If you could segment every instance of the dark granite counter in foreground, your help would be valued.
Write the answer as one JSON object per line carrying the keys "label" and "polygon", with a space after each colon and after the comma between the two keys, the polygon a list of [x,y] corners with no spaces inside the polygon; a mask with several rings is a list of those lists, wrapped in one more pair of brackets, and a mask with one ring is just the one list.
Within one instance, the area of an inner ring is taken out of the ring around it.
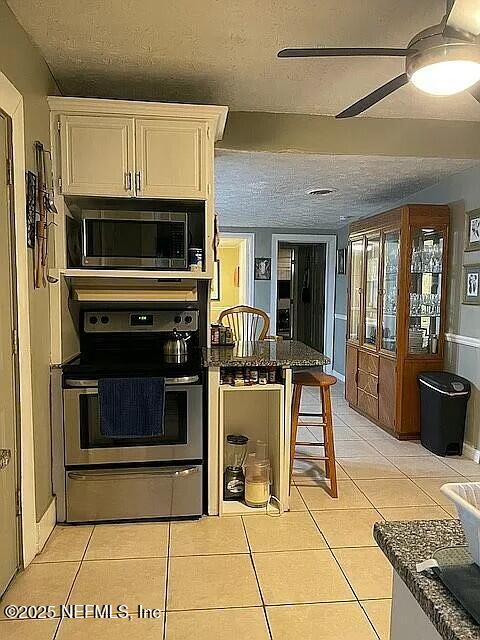
{"label": "dark granite counter in foreground", "polygon": [[430,559],[435,551],[441,548],[461,545],[465,545],[465,537],[459,520],[435,520],[433,521],[398,522],[375,523],[374,536],[376,541],[423,610],[435,627],[442,638],[446,640],[480,640],[480,628],[457,601],[436,577],[420,574],[416,570],[416,563]]}
{"label": "dark granite counter in foreground", "polygon": [[295,367],[323,366],[331,363],[329,358],[299,341],[267,341],[241,342],[232,347],[213,347],[209,349],[204,349],[204,362],[206,366],[213,367],[271,366]]}

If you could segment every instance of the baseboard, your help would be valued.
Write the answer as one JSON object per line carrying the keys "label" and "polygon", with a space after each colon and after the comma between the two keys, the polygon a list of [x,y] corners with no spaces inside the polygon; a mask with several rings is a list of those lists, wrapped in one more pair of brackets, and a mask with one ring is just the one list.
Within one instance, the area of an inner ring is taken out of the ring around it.
{"label": "baseboard", "polygon": [[468,458],[478,463],[480,462],[480,450],[477,449],[467,443],[464,443],[463,448],[463,455]]}
{"label": "baseboard", "polygon": [[345,376],[334,370],[332,370],[332,375],[334,375],[339,380],[343,382],[345,382]]}
{"label": "baseboard", "polygon": [[40,553],[53,530],[56,524],[56,499],[53,497],[47,509],[39,522],[37,522],[37,553]]}

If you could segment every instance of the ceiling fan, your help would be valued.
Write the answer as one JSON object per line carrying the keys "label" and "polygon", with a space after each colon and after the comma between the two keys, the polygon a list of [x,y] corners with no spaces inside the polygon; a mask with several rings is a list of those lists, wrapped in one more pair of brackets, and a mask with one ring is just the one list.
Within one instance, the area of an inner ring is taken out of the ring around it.
{"label": "ceiling fan", "polygon": [[337,115],[336,118],[346,118],[358,115],[411,81],[419,90],[435,95],[451,95],[467,90],[480,103],[480,4],[480,0],[447,0],[447,12],[441,22],[420,32],[414,36],[406,48],[289,48],[279,51],[278,57],[286,58],[357,56],[384,56],[405,57],[405,72],[356,102]]}

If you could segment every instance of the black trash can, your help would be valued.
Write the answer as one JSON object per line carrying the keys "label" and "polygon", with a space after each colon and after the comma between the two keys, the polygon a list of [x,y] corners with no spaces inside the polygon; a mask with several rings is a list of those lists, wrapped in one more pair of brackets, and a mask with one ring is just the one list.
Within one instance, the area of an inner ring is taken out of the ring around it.
{"label": "black trash can", "polygon": [[467,404],[471,393],[471,385],[469,381],[457,375],[447,372],[439,372],[434,371],[419,373],[418,378],[420,389],[421,415],[421,444],[436,455],[442,456],[462,454]]}

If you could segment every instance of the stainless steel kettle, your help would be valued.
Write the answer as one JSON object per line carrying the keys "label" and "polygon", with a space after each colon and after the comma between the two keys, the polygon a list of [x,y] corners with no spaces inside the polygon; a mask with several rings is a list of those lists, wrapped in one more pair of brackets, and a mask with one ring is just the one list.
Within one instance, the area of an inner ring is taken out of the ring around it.
{"label": "stainless steel kettle", "polygon": [[167,362],[174,363],[183,363],[187,361],[188,355],[188,350],[187,341],[191,338],[190,334],[182,334],[175,329],[172,331],[172,337],[167,340],[164,344],[164,355]]}

